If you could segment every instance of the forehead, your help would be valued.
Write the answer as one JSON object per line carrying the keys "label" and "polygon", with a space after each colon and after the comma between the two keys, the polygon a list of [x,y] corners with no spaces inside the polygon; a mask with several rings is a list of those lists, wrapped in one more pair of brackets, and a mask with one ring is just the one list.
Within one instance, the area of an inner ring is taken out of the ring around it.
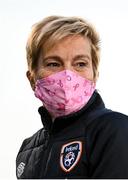
{"label": "forehead", "polygon": [[51,55],[55,54],[57,55],[58,53],[63,54],[67,53],[80,54],[89,54],[87,55],[91,54],[91,43],[89,39],[88,38],[81,35],[72,35],[65,37],[53,44],[53,46],[49,48],[44,48],[43,51],[43,56]]}

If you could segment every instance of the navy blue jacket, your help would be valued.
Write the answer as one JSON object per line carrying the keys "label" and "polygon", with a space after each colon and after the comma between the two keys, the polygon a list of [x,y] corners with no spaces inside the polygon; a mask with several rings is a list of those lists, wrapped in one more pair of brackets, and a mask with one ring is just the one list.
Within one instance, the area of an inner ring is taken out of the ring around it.
{"label": "navy blue jacket", "polygon": [[55,119],[53,124],[51,118],[47,110],[43,107],[39,107],[39,112],[41,116],[42,122],[44,127],[41,129],[31,137],[25,140],[22,145],[17,156],[16,163],[16,172],[17,178],[24,179],[24,178],[29,179],[49,179],[76,178],[80,179],[93,178],[93,179],[98,178],[128,178],[128,116],[120,113],[111,111],[106,109],[102,100],[99,94],[95,91],[88,104],[79,111],[75,113],[62,117]]}

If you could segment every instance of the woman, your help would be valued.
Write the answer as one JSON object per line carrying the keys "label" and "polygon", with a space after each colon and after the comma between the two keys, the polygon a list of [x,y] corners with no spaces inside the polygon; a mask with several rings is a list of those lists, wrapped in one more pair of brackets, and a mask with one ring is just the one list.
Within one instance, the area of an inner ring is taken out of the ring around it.
{"label": "woman", "polygon": [[27,76],[29,80],[36,97],[42,101],[43,106],[38,109],[41,116],[42,122],[44,127],[32,136],[24,141],[17,156],[16,165],[17,163],[17,178],[35,179],[76,178],[80,179],[85,178],[128,178],[128,155],[127,151],[128,145],[128,118],[126,115],[106,109],[102,99],[95,88],[98,76],[99,56],[99,38],[94,28],[84,20],[76,17],[71,17],[51,16],[44,19],[33,26],[32,31],[28,39],[27,46],[27,53],[28,67]]}

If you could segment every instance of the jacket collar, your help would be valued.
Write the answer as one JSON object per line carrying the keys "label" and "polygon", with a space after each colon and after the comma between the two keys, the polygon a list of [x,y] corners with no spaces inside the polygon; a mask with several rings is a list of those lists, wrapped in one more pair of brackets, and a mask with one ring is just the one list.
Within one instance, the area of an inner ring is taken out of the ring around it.
{"label": "jacket collar", "polygon": [[87,113],[85,114],[87,115],[92,111],[98,108],[98,109],[102,108],[106,107],[105,106],[101,97],[98,93],[96,89],[95,91],[87,104],[80,110],[74,113],[61,117],[56,118],[53,123],[52,120],[52,119],[49,113],[45,107],[43,106],[41,106],[38,110],[39,114],[41,115],[41,119],[44,127],[45,129],[46,130],[50,132],[48,133],[55,133],[68,126],[77,120],[80,119],[81,115],[83,115],[83,113]]}

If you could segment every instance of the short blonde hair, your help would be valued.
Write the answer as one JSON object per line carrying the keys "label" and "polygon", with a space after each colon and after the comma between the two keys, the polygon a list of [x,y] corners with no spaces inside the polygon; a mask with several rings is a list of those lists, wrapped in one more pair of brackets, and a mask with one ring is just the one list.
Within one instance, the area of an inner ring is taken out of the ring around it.
{"label": "short blonde hair", "polygon": [[86,37],[90,40],[91,44],[92,66],[93,65],[94,78],[97,78],[98,73],[99,57],[99,49],[100,51],[99,44],[99,37],[93,26],[87,22],[85,20],[78,17],[70,17],[54,16],[50,16],[45,18],[41,21],[37,23],[32,26],[32,30],[28,39],[26,47],[28,66],[29,70],[35,72],[37,68],[37,65],[40,53],[42,52],[42,53],[46,51],[52,47],[56,43],[63,38],[68,36],[71,35],[81,35]]}

